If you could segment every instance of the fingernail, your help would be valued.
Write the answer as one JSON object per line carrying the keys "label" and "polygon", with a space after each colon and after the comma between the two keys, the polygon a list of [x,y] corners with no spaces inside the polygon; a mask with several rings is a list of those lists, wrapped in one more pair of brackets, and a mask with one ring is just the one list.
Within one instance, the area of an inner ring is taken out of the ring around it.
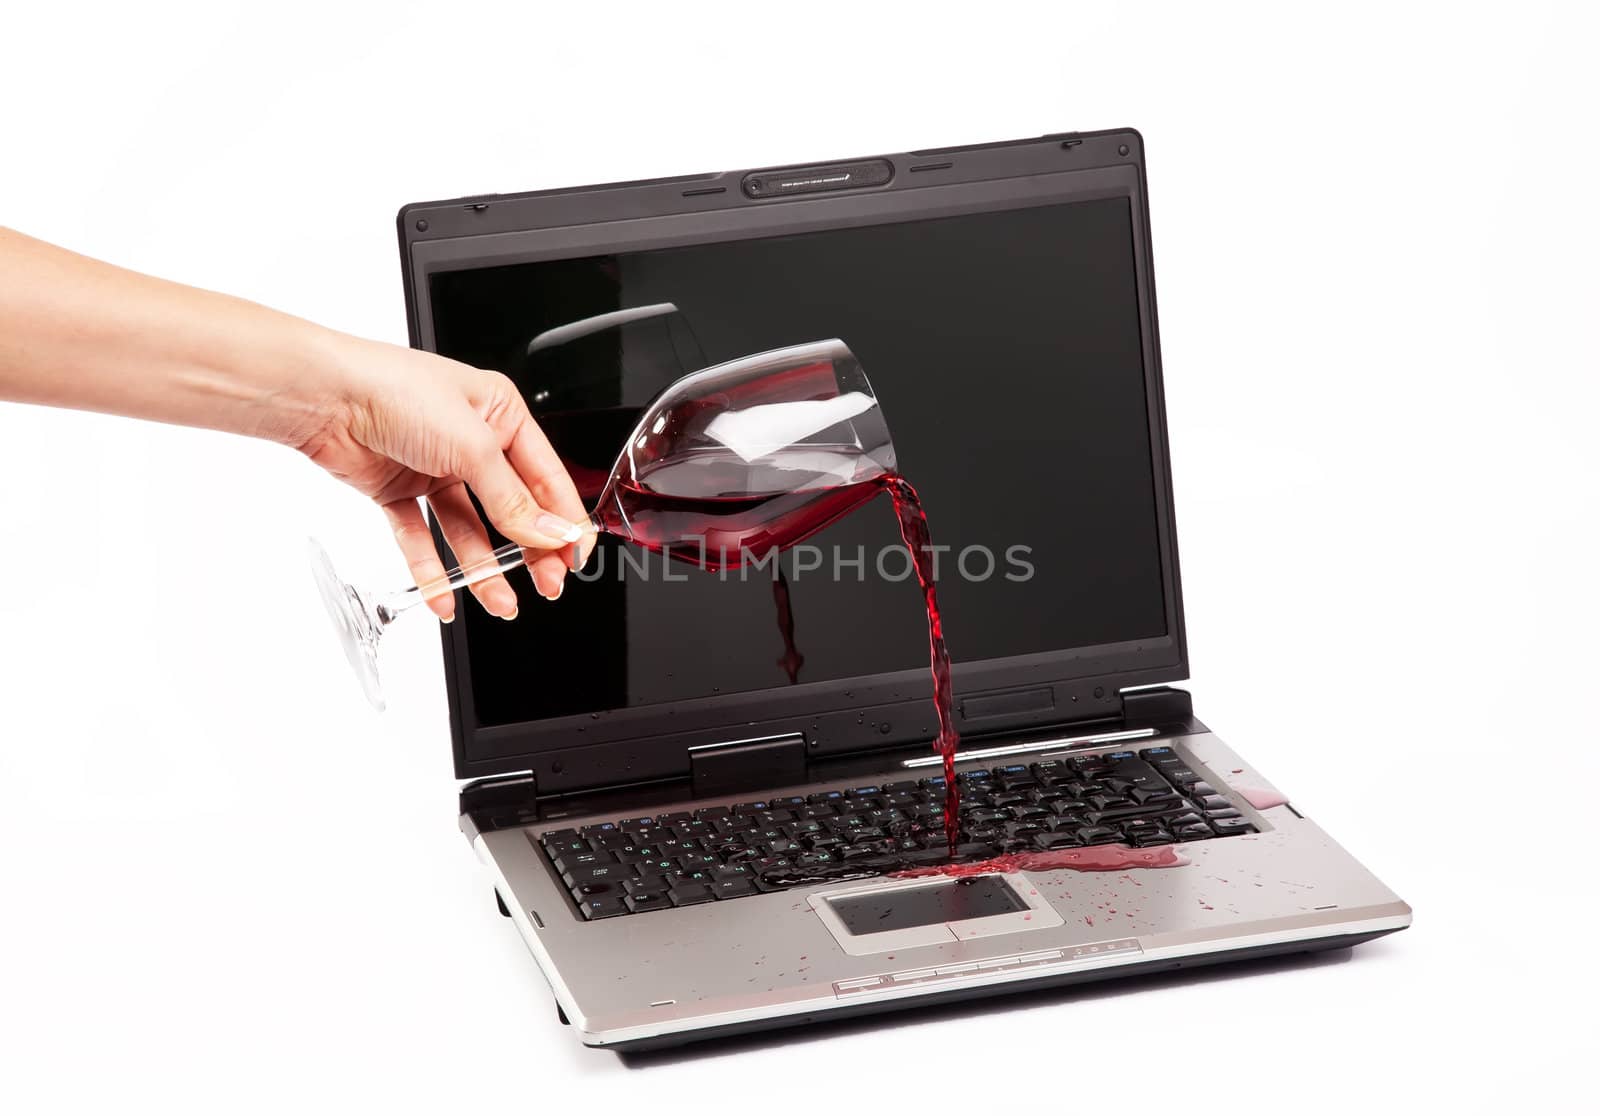
{"label": "fingernail", "polygon": [[582,530],[576,525],[556,515],[547,512],[539,515],[535,522],[536,529],[546,535],[568,543],[577,542],[582,536]]}
{"label": "fingernail", "polygon": [[454,612],[451,614],[446,616],[440,617],[441,622],[445,624],[450,624],[454,622],[455,618]]}
{"label": "fingernail", "polygon": [[509,621],[513,621],[517,618],[519,611],[519,607],[514,607],[510,613],[501,617],[504,620]]}
{"label": "fingernail", "polygon": [[561,596],[564,589],[565,579],[563,578],[557,585],[554,595],[548,598],[553,601],[558,600]]}

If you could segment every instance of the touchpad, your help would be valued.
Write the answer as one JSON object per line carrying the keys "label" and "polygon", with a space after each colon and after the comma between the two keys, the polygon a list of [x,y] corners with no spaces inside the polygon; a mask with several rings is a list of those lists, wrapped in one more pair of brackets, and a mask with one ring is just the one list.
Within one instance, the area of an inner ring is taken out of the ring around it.
{"label": "touchpad", "polygon": [[986,875],[912,889],[880,890],[854,896],[846,895],[829,900],[831,906],[847,930],[854,936],[998,915],[1027,910],[1027,905],[1000,875]]}
{"label": "touchpad", "polygon": [[1060,917],[1020,875],[987,874],[964,878],[938,877],[867,885],[810,895],[811,906],[849,954],[860,955],[1063,925]]}

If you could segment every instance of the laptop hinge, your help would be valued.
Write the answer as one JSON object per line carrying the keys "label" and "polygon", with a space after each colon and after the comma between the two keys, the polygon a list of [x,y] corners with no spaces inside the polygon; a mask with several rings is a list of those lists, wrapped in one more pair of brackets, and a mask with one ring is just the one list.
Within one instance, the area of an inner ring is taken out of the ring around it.
{"label": "laptop hinge", "polygon": [[1193,714],[1192,698],[1188,691],[1164,686],[1123,691],[1120,695],[1122,706],[1123,721],[1128,724],[1160,723],[1189,720]]}
{"label": "laptop hinge", "polygon": [[695,798],[734,794],[751,790],[806,782],[806,749],[803,734],[793,734],[695,746],[688,749],[692,787]]}
{"label": "laptop hinge", "polygon": [[476,780],[460,788],[459,797],[460,811],[463,819],[469,819],[480,833],[535,822],[538,816],[537,780],[531,771]]}

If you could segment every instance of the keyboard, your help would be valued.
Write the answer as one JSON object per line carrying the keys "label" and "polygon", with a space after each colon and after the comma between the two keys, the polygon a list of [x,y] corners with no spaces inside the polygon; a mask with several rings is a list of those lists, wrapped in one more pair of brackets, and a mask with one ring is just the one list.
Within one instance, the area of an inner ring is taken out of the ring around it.
{"label": "keyboard", "polygon": [[[740,898],[828,880],[864,878],[951,861],[944,821],[945,780],[937,776],[644,816],[545,832],[539,839],[553,869],[586,919],[595,920]],[[1118,844],[1139,848],[1256,833],[1256,827],[1170,747],[1149,747],[959,772],[961,796],[957,861],[970,862],[1008,853]]]}

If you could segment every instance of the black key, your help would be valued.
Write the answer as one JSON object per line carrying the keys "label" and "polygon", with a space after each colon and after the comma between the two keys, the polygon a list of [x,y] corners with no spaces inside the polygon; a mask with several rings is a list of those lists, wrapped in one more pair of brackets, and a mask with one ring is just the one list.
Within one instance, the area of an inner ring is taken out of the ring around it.
{"label": "black key", "polygon": [[710,870],[719,866],[719,859],[715,855],[707,853],[692,854],[678,858],[678,862],[684,871]]}
{"label": "black key", "polygon": [[1243,818],[1225,818],[1223,819],[1214,819],[1211,824],[1219,837],[1257,832],[1256,827]]}
{"label": "black key", "polygon": [[1172,833],[1165,829],[1157,829],[1152,831],[1144,830],[1130,839],[1135,847],[1141,848],[1174,843],[1176,839]]}
{"label": "black key", "polygon": [[783,833],[793,839],[798,839],[805,836],[820,833],[825,831],[824,827],[821,822],[814,819],[799,821],[782,827]]}
{"label": "black key", "polygon": [[788,838],[784,838],[766,843],[760,847],[763,854],[771,856],[785,856],[803,851],[802,847],[799,842]]}
{"label": "black key", "polygon": [[763,875],[770,872],[787,870],[791,865],[791,858],[785,857],[762,857],[748,862],[752,872],[758,875]]}
{"label": "black key", "polygon": [[1128,797],[1136,803],[1165,802],[1174,803],[1178,802],[1178,797],[1170,786],[1163,783],[1158,787],[1151,787],[1137,786],[1128,791]]}
{"label": "black key", "polygon": [[1208,812],[1218,810],[1231,809],[1233,805],[1227,798],[1215,794],[1207,796],[1196,796],[1196,804],[1203,810]]}
{"label": "black key", "polygon": [[650,846],[642,846],[626,845],[613,850],[613,854],[618,862],[628,864],[636,863],[651,859],[655,859],[658,855],[658,850]]}
{"label": "black key", "polygon": [[620,864],[611,864],[597,864],[576,868],[563,873],[562,878],[568,888],[575,888],[591,882],[619,882],[634,876],[630,867]]}
{"label": "black key", "polygon": [[610,830],[589,838],[590,848],[597,851],[602,850],[613,850],[626,847],[632,847],[632,843],[625,833],[617,830]]}
{"label": "black key", "polygon": [[752,879],[755,874],[747,864],[737,864],[720,867],[713,870],[711,874],[713,882],[731,879]]}
{"label": "black key", "polygon": [[1241,812],[1231,806],[1222,809],[1206,810],[1206,818],[1212,821],[1230,819],[1234,819],[1242,817]]}
{"label": "black key", "polygon": [[654,816],[643,816],[641,817],[620,819],[618,823],[619,827],[627,831],[635,831],[655,827],[658,823]]}
{"label": "black key", "polygon": [[1094,845],[1120,842],[1122,838],[1120,831],[1110,826],[1098,825],[1080,827],[1075,833],[1079,841],[1086,845]]}
{"label": "black key", "polygon": [[1007,836],[1013,839],[1031,840],[1033,835],[1046,831],[1042,819],[1038,820],[1022,820],[1005,823],[1004,831]]}
{"label": "black key", "polygon": [[1040,850],[1050,850],[1064,848],[1076,847],[1082,844],[1076,834],[1071,832],[1038,832],[1033,835],[1033,842]]}
{"label": "black key", "polygon": [[692,820],[693,816],[689,811],[676,811],[658,815],[657,820],[659,824],[671,826]]}
{"label": "black key", "polygon": [[568,828],[548,831],[541,835],[540,841],[548,848],[552,846],[558,846],[566,842],[575,841],[580,837],[576,830]]}
{"label": "black key", "polygon": [[913,779],[891,782],[883,784],[881,789],[885,794],[909,791],[914,792],[919,791],[922,785],[922,781]]}
{"label": "black key", "polygon": [[547,853],[553,858],[571,854],[579,854],[595,852],[587,839],[574,837],[560,840],[546,845]]}
{"label": "black key", "polygon": [[1024,802],[1008,807],[1007,811],[1012,819],[1018,821],[1043,818],[1049,816],[1050,812],[1048,808],[1032,803]]}
{"label": "black key", "polygon": [[847,847],[838,851],[837,855],[840,861],[847,863],[854,863],[868,859],[880,858],[886,855],[880,843],[872,842],[864,844]]}
{"label": "black key", "polygon": [[988,859],[995,852],[991,844],[970,842],[956,845],[954,860]]}
{"label": "black key", "polygon": [[656,891],[631,893],[624,898],[625,905],[630,912],[637,913],[670,908],[672,904],[670,897],[665,891]]}
{"label": "black key", "polygon": [[1204,824],[1205,819],[1198,813],[1185,807],[1181,812],[1175,813],[1166,817],[1166,822],[1169,828],[1176,829],[1195,824]]}
{"label": "black key", "polygon": [[588,898],[606,896],[622,895],[624,891],[622,884],[629,881],[595,881],[582,883],[569,889],[574,898],[581,903]]}
{"label": "black key", "polygon": [[1084,804],[1074,799],[1064,798],[1051,803],[1049,809],[1052,813],[1063,816],[1076,814],[1083,808]]}
{"label": "black key", "polygon": [[1129,804],[1109,809],[1085,811],[1084,816],[1090,825],[1098,825],[1144,817],[1158,816],[1171,811],[1176,803],[1165,803]]}
{"label": "black key", "polygon": [[806,798],[796,795],[770,799],[769,804],[770,809],[791,809],[798,810],[806,805]]}
{"label": "black key", "polygon": [[937,846],[918,851],[906,852],[895,858],[897,864],[906,867],[917,867],[935,865],[945,863],[948,858],[948,851],[945,844],[941,843]]}
{"label": "black key", "polygon": [[905,820],[906,815],[896,809],[885,807],[866,811],[864,815],[871,824],[883,827],[887,827],[897,822]]}
{"label": "black key", "polygon": [[651,875],[622,881],[622,890],[629,895],[637,894],[660,893],[664,894],[667,886],[667,878],[663,875]]}
{"label": "black key", "polygon": [[997,781],[1001,787],[1010,790],[1031,787],[1037,785],[1038,779],[1027,764],[1014,764],[996,768],[994,772]]}
{"label": "black key", "polygon": [[681,869],[668,875],[666,884],[671,888],[690,883],[709,884],[712,880],[711,870],[685,870]]}
{"label": "black key", "polygon": [[812,805],[828,805],[835,804],[844,799],[844,792],[835,790],[813,793],[807,797],[807,802]]}
{"label": "black key", "polygon": [[768,810],[770,805],[765,800],[736,804],[730,809],[734,814],[749,815]]}
{"label": "black key", "polygon": [[997,841],[1003,836],[1003,832],[998,825],[988,825],[975,827],[965,828],[963,833],[970,841],[991,844]]}
{"label": "black key", "polygon": [[1219,796],[1219,792],[1206,782],[1201,781],[1188,788],[1188,792],[1192,797],[1201,798],[1209,796]]}
{"label": "black key", "polygon": [[758,848],[747,847],[732,847],[726,850],[719,850],[719,854],[725,862],[732,863],[747,862],[755,859],[762,855]]}
{"label": "black key", "polygon": [[793,867],[800,870],[817,867],[837,862],[833,854],[825,851],[817,851],[799,855],[793,859]]}
{"label": "black key", "polygon": [[788,887],[794,886],[797,881],[783,874],[781,870],[770,875],[756,876],[753,882],[757,891],[761,893],[768,893],[783,890]]}
{"label": "black key", "polygon": [[679,839],[686,840],[701,839],[711,835],[713,830],[709,822],[701,820],[681,820],[673,823],[670,827],[670,832]]}
{"label": "black key", "polygon": [[581,827],[578,832],[580,836],[592,839],[603,834],[613,834],[619,832],[618,824],[611,822],[588,825]]}
{"label": "black key", "polygon": [[850,798],[869,798],[874,797],[882,793],[882,788],[879,786],[864,786],[851,789],[846,792],[846,796]]}
{"label": "black key", "polygon": [[1073,776],[1074,772],[1070,765],[1060,760],[1040,761],[1032,765],[1032,770],[1036,778],[1045,783],[1050,783],[1068,780]]}
{"label": "black key", "polygon": [[802,819],[813,820],[820,820],[830,818],[836,815],[837,811],[832,805],[826,804],[807,805],[799,814]]}
{"label": "black key", "polygon": [[963,809],[962,814],[962,820],[964,824],[975,827],[997,824],[1011,819],[1009,814],[1002,810],[982,808],[976,808],[970,811]]}
{"label": "black key", "polygon": [[607,896],[587,899],[578,904],[587,920],[596,920],[630,913],[622,897],[618,896]]}
{"label": "black key", "polygon": [[685,882],[677,884],[669,889],[667,894],[673,905],[677,907],[709,902],[715,899],[711,888],[708,884],[696,882]]}
{"label": "black key", "polygon": [[1086,801],[1088,806],[1094,810],[1107,810],[1127,807],[1132,805],[1131,801],[1121,794],[1109,793],[1103,791],[1089,795]]}
{"label": "black key", "polygon": [[794,821],[796,816],[793,811],[785,809],[773,809],[758,813],[756,817],[758,824],[765,827],[780,825]]}
{"label": "black key", "polygon": [[1214,834],[1209,825],[1202,822],[1180,826],[1173,830],[1175,837],[1180,841],[1202,840],[1212,838]]}
{"label": "black key", "polygon": [[708,822],[716,818],[724,817],[732,813],[727,806],[712,806],[700,808],[694,811],[695,820]]}
{"label": "black key", "polygon": [[559,872],[564,873],[574,868],[583,867],[599,864],[613,863],[617,860],[611,852],[588,850],[590,851],[568,853],[553,858],[553,863]]}
{"label": "black key", "polygon": [[633,864],[633,870],[636,876],[640,877],[651,876],[665,876],[679,869],[680,865],[676,857],[662,857],[644,861],[639,861]]}
{"label": "black key", "polygon": [[1003,808],[1018,804],[1027,803],[1029,799],[1025,790],[1000,790],[987,797],[987,804],[994,808]]}
{"label": "black key", "polygon": [[1053,831],[1067,831],[1074,830],[1081,826],[1089,824],[1085,816],[1080,812],[1069,812],[1054,817],[1049,821],[1047,828]]}
{"label": "black key", "polygon": [[808,839],[806,843],[811,850],[820,851],[842,847],[847,844],[846,837],[830,834],[819,834]]}
{"label": "black key", "polygon": [[1186,766],[1180,767],[1170,767],[1164,766],[1160,770],[1164,777],[1170,782],[1184,790],[1202,781],[1201,776],[1196,772]]}
{"label": "black key", "polygon": [[753,878],[731,878],[713,881],[710,889],[713,896],[717,899],[729,899],[755,893],[755,884]]}
{"label": "black key", "polygon": [[1177,760],[1180,758],[1175,750],[1169,746],[1157,746],[1144,749],[1139,753],[1141,757],[1152,763],[1158,763]]}
{"label": "black key", "polygon": [[851,830],[848,835],[848,840],[852,845],[864,842],[880,841],[888,836],[888,831],[882,827],[874,826],[869,826]]}

